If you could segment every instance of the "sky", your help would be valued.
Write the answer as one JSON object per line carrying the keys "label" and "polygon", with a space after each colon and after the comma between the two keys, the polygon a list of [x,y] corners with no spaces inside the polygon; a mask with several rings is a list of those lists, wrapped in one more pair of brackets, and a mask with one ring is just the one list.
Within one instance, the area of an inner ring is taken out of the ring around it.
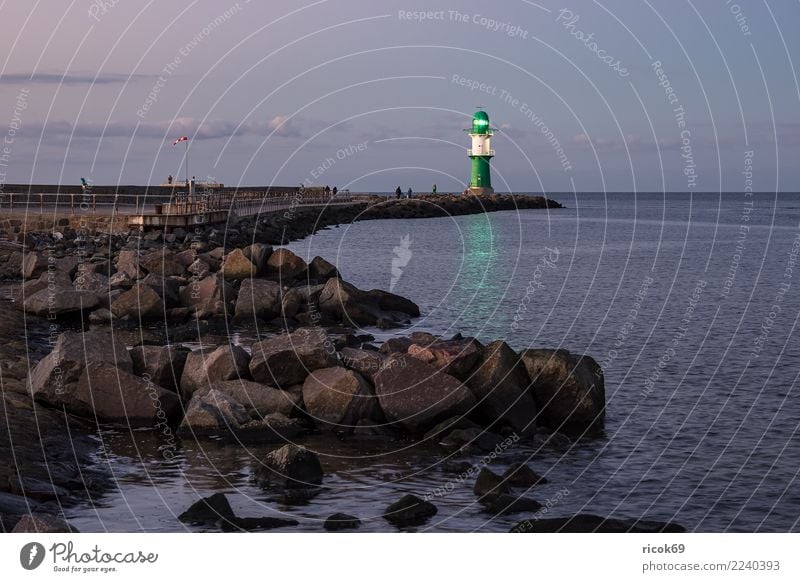
{"label": "sky", "polygon": [[189,136],[189,174],[231,185],[327,184],[355,191],[429,190],[435,182],[439,192],[462,191],[470,171],[467,128],[477,107],[485,108],[495,129],[493,179],[497,191],[537,192],[592,191],[800,191],[800,39],[793,31],[800,19],[800,2],[732,0],[552,1],[507,0],[497,1],[238,0],[170,0],[0,0],[0,183],[78,183],[81,177],[97,184],[156,184],[185,174],[185,144],[171,145],[177,137]]}

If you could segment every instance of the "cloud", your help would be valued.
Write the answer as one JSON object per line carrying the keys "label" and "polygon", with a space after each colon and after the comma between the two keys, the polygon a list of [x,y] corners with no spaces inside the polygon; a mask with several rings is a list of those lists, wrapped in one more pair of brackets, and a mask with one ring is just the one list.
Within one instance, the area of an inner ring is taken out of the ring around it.
{"label": "cloud", "polygon": [[144,79],[150,79],[154,75],[132,75],[116,73],[82,74],[50,73],[12,73],[0,75],[0,85],[13,84],[13,85],[36,84],[69,85],[98,85],[119,84],[138,81]]}

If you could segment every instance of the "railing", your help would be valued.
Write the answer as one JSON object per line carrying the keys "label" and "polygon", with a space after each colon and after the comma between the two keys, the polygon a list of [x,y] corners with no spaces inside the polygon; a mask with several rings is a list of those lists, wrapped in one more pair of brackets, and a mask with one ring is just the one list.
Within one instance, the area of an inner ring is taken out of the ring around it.
{"label": "railing", "polygon": [[468,156],[490,156],[494,157],[495,155],[495,150],[491,149],[488,150],[484,152],[475,153],[474,154],[472,149],[468,149]]}

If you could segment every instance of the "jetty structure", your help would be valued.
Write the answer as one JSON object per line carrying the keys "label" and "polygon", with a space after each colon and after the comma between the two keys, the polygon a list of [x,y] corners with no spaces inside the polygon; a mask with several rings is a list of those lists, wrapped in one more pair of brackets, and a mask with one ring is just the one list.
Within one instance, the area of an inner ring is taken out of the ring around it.
{"label": "jetty structure", "polygon": [[473,115],[472,126],[468,131],[471,139],[471,147],[468,151],[468,156],[471,160],[471,173],[468,190],[471,195],[492,194],[494,191],[491,184],[491,166],[490,161],[495,154],[491,146],[491,139],[494,133],[491,127],[488,114],[484,110],[479,110]]}

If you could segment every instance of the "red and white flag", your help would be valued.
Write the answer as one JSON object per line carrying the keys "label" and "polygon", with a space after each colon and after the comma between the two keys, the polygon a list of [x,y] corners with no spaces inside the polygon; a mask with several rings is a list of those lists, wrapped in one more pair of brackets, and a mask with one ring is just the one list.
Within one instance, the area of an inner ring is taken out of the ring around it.
{"label": "red and white flag", "polygon": [[174,141],[172,145],[176,145],[181,142],[188,141],[189,141],[189,138],[186,136],[182,136]]}

